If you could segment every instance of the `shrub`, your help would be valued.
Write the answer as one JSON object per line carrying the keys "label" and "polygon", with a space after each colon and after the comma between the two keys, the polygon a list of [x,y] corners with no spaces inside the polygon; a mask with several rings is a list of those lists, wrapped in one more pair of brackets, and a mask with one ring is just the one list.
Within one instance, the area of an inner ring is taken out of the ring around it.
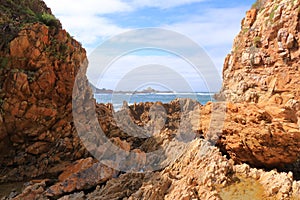
{"label": "shrub", "polygon": [[43,23],[48,26],[52,26],[58,28],[59,24],[58,20],[52,15],[47,13],[44,13],[38,16],[39,21]]}
{"label": "shrub", "polygon": [[255,9],[260,10],[262,7],[262,3],[263,5],[262,0],[257,0],[256,2],[252,4],[252,9]]}
{"label": "shrub", "polygon": [[252,9],[257,9],[259,11],[263,8],[266,1],[267,0],[256,0],[256,2],[252,4]]}
{"label": "shrub", "polygon": [[248,32],[249,30],[249,28],[243,28],[243,30],[242,30],[244,34]]}
{"label": "shrub", "polygon": [[271,12],[269,18],[271,21],[273,20],[275,13],[279,6],[277,4]]}
{"label": "shrub", "polygon": [[258,36],[253,39],[253,43],[255,47],[258,47],[261,42],[261,37]]}
{"label": "shrub", "polygon": [[7,57],[0,57],[0,68],[6,68],[8,64],[9,60]]}

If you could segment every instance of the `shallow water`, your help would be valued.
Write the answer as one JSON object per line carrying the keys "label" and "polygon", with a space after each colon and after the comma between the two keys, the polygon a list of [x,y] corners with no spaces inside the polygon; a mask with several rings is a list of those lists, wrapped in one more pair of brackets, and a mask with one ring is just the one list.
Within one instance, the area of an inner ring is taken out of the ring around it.
{"label": "shallow water", "polygon": [[13,192],[20,193],[22,190],[24,184],[23,182],[21,183],[14,183],[0,184],[0,199],[6,196],[7,197]]}
{"label": "shallow water", "polygon": [[272,200],[269,198],[267,198],[266,194],[265,194],[263,186],[257,181],[253,179],[249,178],[245,178],[239,177],[237,182],[234,183],[225,188],[221,189],[220,195],[223,200],[263,200],[261,199],[267,200],[265,199]]}

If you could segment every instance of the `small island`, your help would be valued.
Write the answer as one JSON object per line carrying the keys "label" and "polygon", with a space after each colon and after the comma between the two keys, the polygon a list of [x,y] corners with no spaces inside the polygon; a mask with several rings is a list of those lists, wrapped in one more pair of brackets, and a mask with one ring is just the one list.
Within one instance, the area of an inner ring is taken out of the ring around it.
{"label": "small island", "polygon": [[115,91],[111,89],[101,88],[103,89],[98,88],[90,83],[90,85],[94,94],[114,94],[112,93],[119,94],[133,93],[138,94],[152,94],[169,93],[174,93],[171,91],[162,91],[156,90],[151,87],[148,87],[142,90],[134,91]]}

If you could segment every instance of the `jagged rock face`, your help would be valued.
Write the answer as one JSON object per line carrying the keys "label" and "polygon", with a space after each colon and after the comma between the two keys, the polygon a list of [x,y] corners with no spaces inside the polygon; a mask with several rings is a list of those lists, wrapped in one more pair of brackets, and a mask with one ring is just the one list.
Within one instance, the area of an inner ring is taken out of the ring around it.
{"label": "jagged rock face", "polygon": [[299,1],[289,0],[258,0],[246,14],[246,17],[242,20],[241,29],[242,29],[234,41],[232,52],[226,57],[223,70],[223,85],[220,93],[216,95],[217,98],[241,104],[230,105],[238,111],[230,110],[225,125],[220,143],[223,151],[229,154],[232,158],[238,162],[246,162],[254,166],[273,167],[282,168],[284,164],[291,164],[299,161],[300,154],[299,149],[300,126],[299,81],[300,50],[299,49],[300,36],[299,29],[300,25],[299,16]]}
{"label": "jagged rock face", "polygon": [[[6,29],[13,30],[10,26],[19,26],[14,31],[20,29],[17,34],[1,46],[0,89],[0,167],[6,169],[1,171],[2,175],[0,181],[17,180],[44,175],[46,173],[55,173],[58,169],[54,165],[62,164],[66,161],[76,159],[82,157],[86,152],[82,147],[76,133],[72,120],[72,93],[75,77],[80,68],[86,68],[86,56],[85,51],[78,42],[71,38],[65,30],[61,29],[59,21],[57,21],[46,6],[41,1],[36,1],[36,10],[40,10],[43,13],[34,13],[31,15],[44,16],[35,22],[27,23],[30,18],[26,15],[19,21],[9,15],[7,16],[1,15],[1,26],[8,25],[5,29],[2,29],[2,35],[8,34]],[[0,10],[12,1],[4,1]],[[17,10],[17,5],[13,4],[11,8],[12,12]],[[8,17],[12,22],[8,23]],[[33,6],[32,1],[28,4]],[[23,9],[31,9],[25,7]]]}
{"label": "jagged rock face", "polygon": [[251,10],[248,11],[241,25],[241,31],[235,39],[231,53],[226,57],[223,70],[223,86],[219,96],[234,102],[264,102],[280,104],[284,104],[292,99],[299,100],[299,57],[300,53],[299,46],[300,42],[299,23],[299,1],[291,0],[281,0],[269,1],[258,0]]}

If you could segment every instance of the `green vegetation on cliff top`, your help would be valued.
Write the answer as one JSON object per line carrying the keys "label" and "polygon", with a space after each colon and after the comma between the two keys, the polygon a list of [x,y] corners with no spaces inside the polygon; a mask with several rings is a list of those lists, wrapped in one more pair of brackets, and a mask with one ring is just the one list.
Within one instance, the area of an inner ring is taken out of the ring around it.
{"label": "green vegetation on cliff top", "polygon": [[39,0],[0,0],[0,50],[5,50],[8,44],[11,40],[15,38],[20,30],[25,24],[30,23],[40,22],[52,27],[61,27],[60,22],[52,14],[50,9],[46,5],[43,1]]}

